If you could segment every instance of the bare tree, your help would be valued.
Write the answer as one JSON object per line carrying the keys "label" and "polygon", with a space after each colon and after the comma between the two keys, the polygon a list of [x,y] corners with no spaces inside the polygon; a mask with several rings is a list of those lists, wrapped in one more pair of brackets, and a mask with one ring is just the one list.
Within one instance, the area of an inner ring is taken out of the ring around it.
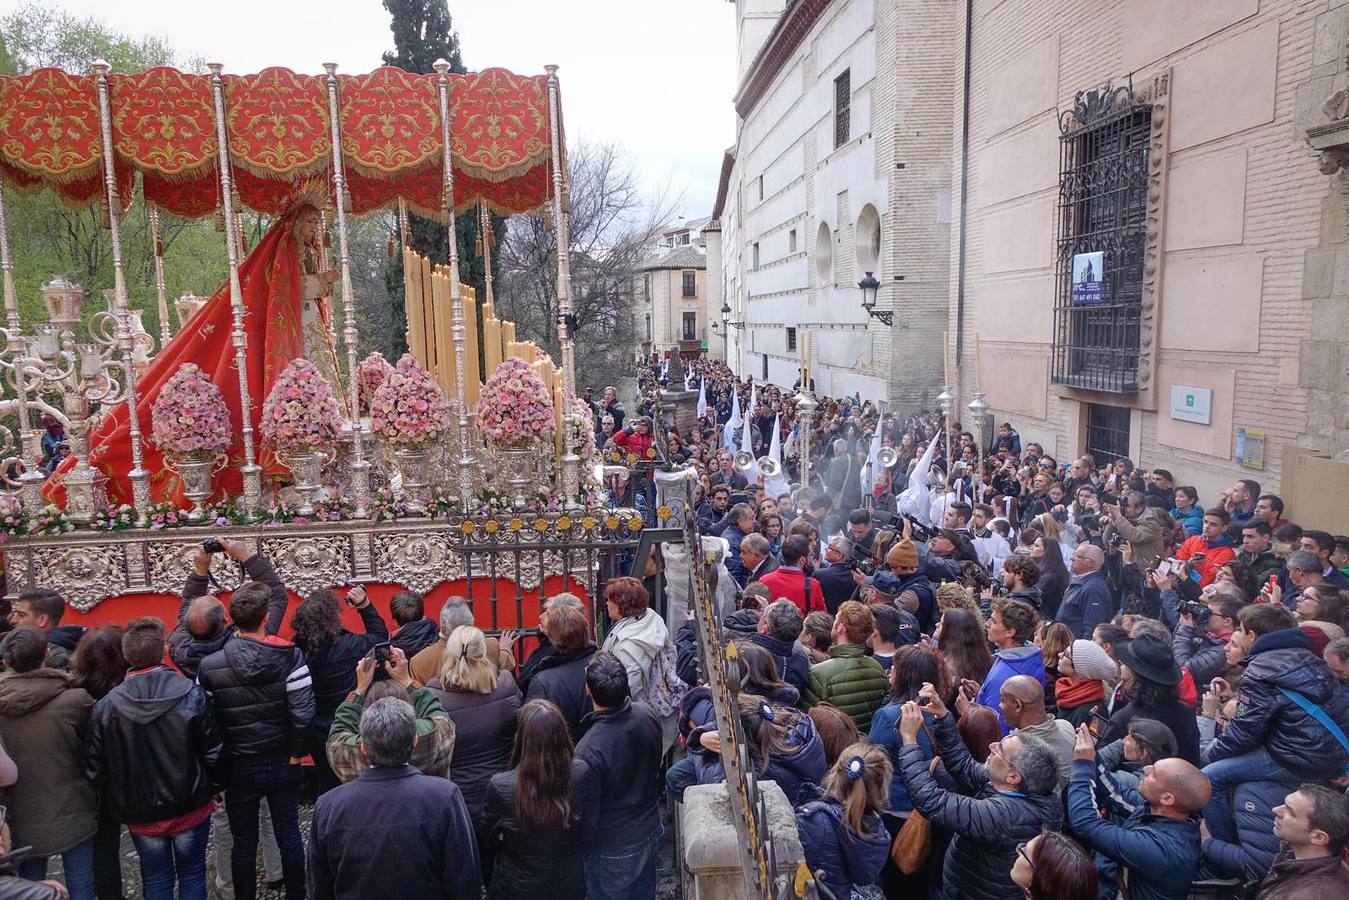
{"label": "bare tree", "polygon": [[[601,386],[629,373],[636,340],[632,301],[632,279],[658,229],[672,219],[677,203],[664,189],[649,197],[626,155],[616,144],[579,144],[569,149],[570,251],[572,308],[576,318],[576,366],[581,382]],[[556,235],[541,213],[514,218],[501,248],[501,277],[494,293],[501,314],[517,323],[517,337],[532,340],[560,361],[556,323],[558,318]]]}

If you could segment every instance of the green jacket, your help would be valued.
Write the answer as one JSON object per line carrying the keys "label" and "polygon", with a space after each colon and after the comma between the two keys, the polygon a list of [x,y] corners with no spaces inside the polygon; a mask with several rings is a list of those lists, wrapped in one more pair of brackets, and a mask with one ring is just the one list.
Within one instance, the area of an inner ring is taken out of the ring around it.
{"label": "green jacket", "polygon": [[889,688],[886,673],[876,660],[864,655],[864,646],[856,644],[840,644],[829,648],[830,658],[813,666],[810,671],[806,690],[802,698],[802,706],[806,709],[826,702],[836,706],[851,717],[862,735],[868,732],[872,716],[883,704]]}
{"label": "green jacket", "polygon": [[[412,687],[410,693],[416,719],[417,744],[413,751],[410,763],[426,775],[450,778],[450,764],[455,742],[455,726],[444,710],[435,692],[427,687]],[[353,699],[346,700],[337,707],[326,745],[326,750],[330,766],[343,783],[354,780],[367,768],[359,748],[359,723],[365,699],[357,693]]]}

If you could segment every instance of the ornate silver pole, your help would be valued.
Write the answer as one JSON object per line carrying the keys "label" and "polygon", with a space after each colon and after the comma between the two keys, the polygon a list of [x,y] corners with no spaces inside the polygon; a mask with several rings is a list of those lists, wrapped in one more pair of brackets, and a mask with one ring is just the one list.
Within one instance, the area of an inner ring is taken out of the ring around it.
{"label": "ornate silver pole", "polygon": [[483,248],[483,252],[485,287],[485,303],[494,305],[492,263],[492,254],[490,238],[491,233],[490,214],[485,203],[480,203],[479,232]]}
{"label": "ornate silver pole", "polygon": [[459,429],[460,457],[458,462],[461,500],[466,511],[472,502],[475,462],[471,452],[464,363],[465,345],[465,320],[460,283],[453,186],[453,164],[450,138],[449,63],[442,58],[432,64],[438,75],[439,99],[442,124],[444,187],[444,201],[447,221],[450,273],[450,294],[452,309],[452,335],[455,351],[456,397]]}
{"label": "ornate silver pole", "polygon": [[[569,225],[569,203],[565,197],[566,174],[563,170],[561,141],[559,88],[557,75],[558,65],[545,65],[548,78],[548,93],[554,202],[557,248],[558,337],[562,359],[564,403],[563,422],[569,424],[573,418],[572,405],[575,394],[574,342],[572,337],[573,319],[570,290],[569,252],[570,248]],[[564,427],[563,462],[563,490],[569,504],[574,506],[579,490],[579,458],[575,452],[573,427]]]}
{"label": "ornate silver pole", "polygon": [[977,390],[973,392],[973,400],[967,407],[973,418],[973,430],[976,442],[976,470],[971,485],[971,492],[976,503],[981,502],[982,484],[982,468],[985,452],[984,418],[989,406],[984,400],[985,392]]}
{"label": "ornate silver pole", "polygon": [[356,315],[351,280],[346,221],[346,189],[341,151],[337,71],[337,63],[323,63],[327,77],[340,261],[340,269],[342,281],[343,329],[342,334],[348,362],[348,398],[353,434],[351,476],[355,518],[365,518],[368,512],[370,463],[365,459],[363,428],[360,421]]}
{"label": "ornate silver pole", "polygon": [[797,421],[800,428],[800,434],[797,440],[799,464],[799,470],[802,488],[809,491],[811,462],[810,455],[810,432],[813,421],[813,415],[818,405],[809,390],[803,388],[796,403]]}
{"label": "ornate silver pole", "polygon": [[148,205],[152,240],[155,278],[160,325],[161,351],[171,338],[163,263],[163,246],[160,231],[159,211],[156,205],[152,203]]}
{"label": "ornate silver pole", "polygon": [[411,246],[411,241],[410,224],[406,201],[403,197],[398,198],[398,223],[400,231],[401,246],[406,248]]}
{"label": "ornate silver pole", "polygon": [[244,309],[238,270],[238,239],[235,233],[237,225],[233,203],[234,191],[230,169],[223,89],[222,63],[207,63],[211,73],[216,121],[223,209],[229,269],[229,280],[233,319],[231,338],[235,351],[235,364],[238,372],[241,413],[241,432],[244,453],[243,478],[245,509],[251,518],[257,515],[261,504],[261,466],[257,465],[251,416],[251,397],[247,373],[247,339],[243,321]]}
{"label": "ornate silver pole", "polygon": [[20,432],[20,454],[24,464],[24,472],[20,477],[21,497],[26,513],[36,515],[43,505],[42,491],[43,477],[40,471],[42,453],[39,434],[31,425],[27,399],[26,355],[12,270],[12,262],[5,202],[5,182],[0,172],[0,272],[3,278],[3,298],[6,314],[6,355],[11,356]]}
{"label": "ornate silver pole", "polygon": [[133,467],[129,474],[138,523],[143,525],[148,521],[150,498],[148,479],[150,474],[143,466],[142,438],[137,407],[136,372],[132,358],[133,344],[120,241],[120,202],[114,166],[108,75],[110,67],[106,61],[96,60],[93,65],[97,80],[100,111],[106,190],[114,269],[114,292],[116,308],[116,343],[126,362],[126,400]]}

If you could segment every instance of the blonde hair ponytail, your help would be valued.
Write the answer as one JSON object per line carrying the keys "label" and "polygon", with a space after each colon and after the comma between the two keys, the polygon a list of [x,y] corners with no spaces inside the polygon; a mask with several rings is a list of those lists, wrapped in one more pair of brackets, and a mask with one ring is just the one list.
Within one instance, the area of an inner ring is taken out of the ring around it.
{"label": "blonde hair ponytail", "polygon": [[440,674],[442,689],[452,689],[472,693],[489,694],[495,689],[497,682],[497,672],[495,664],[487,659],[487,647],[485,634],[476,627],[465,625],[454,629],[447,638],[443,653]]}
{"label": "blonde hair ponytail", "polygon": [[824,796],[838,801],[843,807],[843,819],[848,828],[860,835],[867,835],[866,818],[868,813],[881,811],[887,802],[893,770],[888,754],[882,747],[860,740],[844,749],[832,769],[827,773],[823,786]]}

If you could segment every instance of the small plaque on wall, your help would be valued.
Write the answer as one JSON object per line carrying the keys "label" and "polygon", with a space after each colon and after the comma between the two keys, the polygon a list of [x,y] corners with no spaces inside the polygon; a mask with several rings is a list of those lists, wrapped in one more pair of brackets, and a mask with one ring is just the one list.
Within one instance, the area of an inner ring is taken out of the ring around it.
{"label": "small plaque on wall", "polygon": [[1172,419],[1205,425],[1211,425],[1212,390],[1180,385],[1171,385],[1171,407],[1170,414]]}
{"label": "small plaque on wall", "polygon": [[1236,459],[1240,465],[1246,468],[1261,470],[1264,468],[1265,440],[1265,431],[1238,426],[1236,434]]}

